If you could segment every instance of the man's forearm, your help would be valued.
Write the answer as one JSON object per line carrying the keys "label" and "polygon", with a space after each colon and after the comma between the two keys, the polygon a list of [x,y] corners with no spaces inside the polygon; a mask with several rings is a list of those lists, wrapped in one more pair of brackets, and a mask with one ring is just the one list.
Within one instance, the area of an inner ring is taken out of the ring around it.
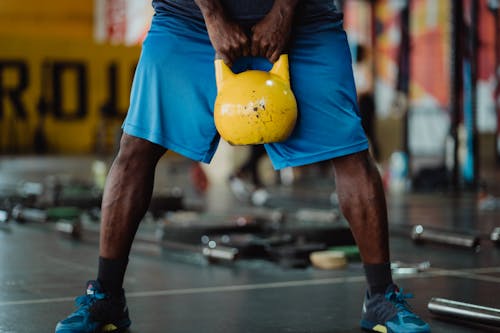
{"label": "man's forearm", "polygon": [[287,21],[294,16],[295,10],[299,1],[300,0],[275,0],[273,6],[270,13],[274,16],[274,21],[277,23],[282,20],[286,20]]}

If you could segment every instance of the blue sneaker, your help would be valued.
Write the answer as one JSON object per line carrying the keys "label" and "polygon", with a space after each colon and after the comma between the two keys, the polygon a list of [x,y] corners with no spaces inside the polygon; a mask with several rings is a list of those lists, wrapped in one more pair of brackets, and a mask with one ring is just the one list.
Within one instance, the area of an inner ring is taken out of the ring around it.
{"label": "blue sneaker", "polygon": [[390,285],[387,289],[385,295],[381,294],[370,295],[367,291],[363,305],[362,314],[361,327],[366,330],[384,333],[426,333],[430,332],[430,326],[426,323],[410,310],[409,304],[406,301],[407,298],[413,298],[412,294],[404,294],[402,288],[401,290],[395,285]]}
{"label": "blue sneaker", "polygon": [[102,287],[98,281],[88,281],[86,294],[76,298],[75,303],[79,308],[63,320],[58,323],[54,333],[92,333],[111,332],[115,333],[124,331],[131,325],[126,304],[124,293],[120,296],[111,298],[102,291]]}

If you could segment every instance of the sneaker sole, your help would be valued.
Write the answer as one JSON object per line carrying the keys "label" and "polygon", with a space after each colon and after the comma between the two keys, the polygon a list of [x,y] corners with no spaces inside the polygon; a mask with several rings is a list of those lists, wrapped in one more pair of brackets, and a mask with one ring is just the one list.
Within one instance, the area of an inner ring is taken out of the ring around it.
{"label": "sneaker sole", "polygon": [[362,319],[361,324],[362,329],[371,331],[375,332],[384,333],[391,333],[393,332],[386,327],[386,326],[379,324],[374,324],[370,322],[363,320]]}
{"label": "sneaker sole", "polygon": [[131,320],[126,319],[116,324],[110,323],[105,325],[100,329],[99,333],[108,333],[110,332],[115,333],[119,333],[127,331],[131,324]]}
{"label": "sneaker sole", "polygon": [[[362,329],[365,330],[374,332],[385,333],[397,333],[397,331],[394,331],[387,327],[381,324],[378,324],[370,322],[362,319],[360,324]],[[431,332],[430,328],[426,328],[426,329],[423,328],[419,330],[414,330],[410,332],[421,333],[429,333]],[[408,332],[410,331],[406,331],[404,332]]]}

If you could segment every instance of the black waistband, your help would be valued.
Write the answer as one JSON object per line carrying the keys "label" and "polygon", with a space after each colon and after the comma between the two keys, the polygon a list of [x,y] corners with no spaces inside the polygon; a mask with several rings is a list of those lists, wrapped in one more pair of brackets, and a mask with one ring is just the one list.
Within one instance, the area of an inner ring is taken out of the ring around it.
{"label": "black waistband", "polygon": [[[272,7],[274,0],[221,0],[222,3],[228,15],[235,20],[252,21],[258,21],[266,15]],[[296,16],[299,21],[305,21],[317,19],[323,17],[327,17],[331,19],[337,20],[342,20],[342,15],[337,9],[333,0],[301,0],[296,11]],[[199,19],[203,19],[200,9],[193,0],[153,0],[153,5],[156,12],[169,12]]]}

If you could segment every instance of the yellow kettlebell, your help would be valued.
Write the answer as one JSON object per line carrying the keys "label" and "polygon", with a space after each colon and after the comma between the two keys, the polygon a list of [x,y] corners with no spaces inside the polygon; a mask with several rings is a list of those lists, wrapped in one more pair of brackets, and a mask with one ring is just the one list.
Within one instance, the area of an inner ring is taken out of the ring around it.
{"label": "yellow kettlebell", "polygon": [[218,92],[214,108],[214,118],[216,127],[222,138],[232,145],[251,145],[283,141],[292,133],[297,117],[297,104],[290,86],[288,62],[288,55],[281,55],[270,71],[250,70],[236,74],[220,59],[215,60],[216,79]]}

